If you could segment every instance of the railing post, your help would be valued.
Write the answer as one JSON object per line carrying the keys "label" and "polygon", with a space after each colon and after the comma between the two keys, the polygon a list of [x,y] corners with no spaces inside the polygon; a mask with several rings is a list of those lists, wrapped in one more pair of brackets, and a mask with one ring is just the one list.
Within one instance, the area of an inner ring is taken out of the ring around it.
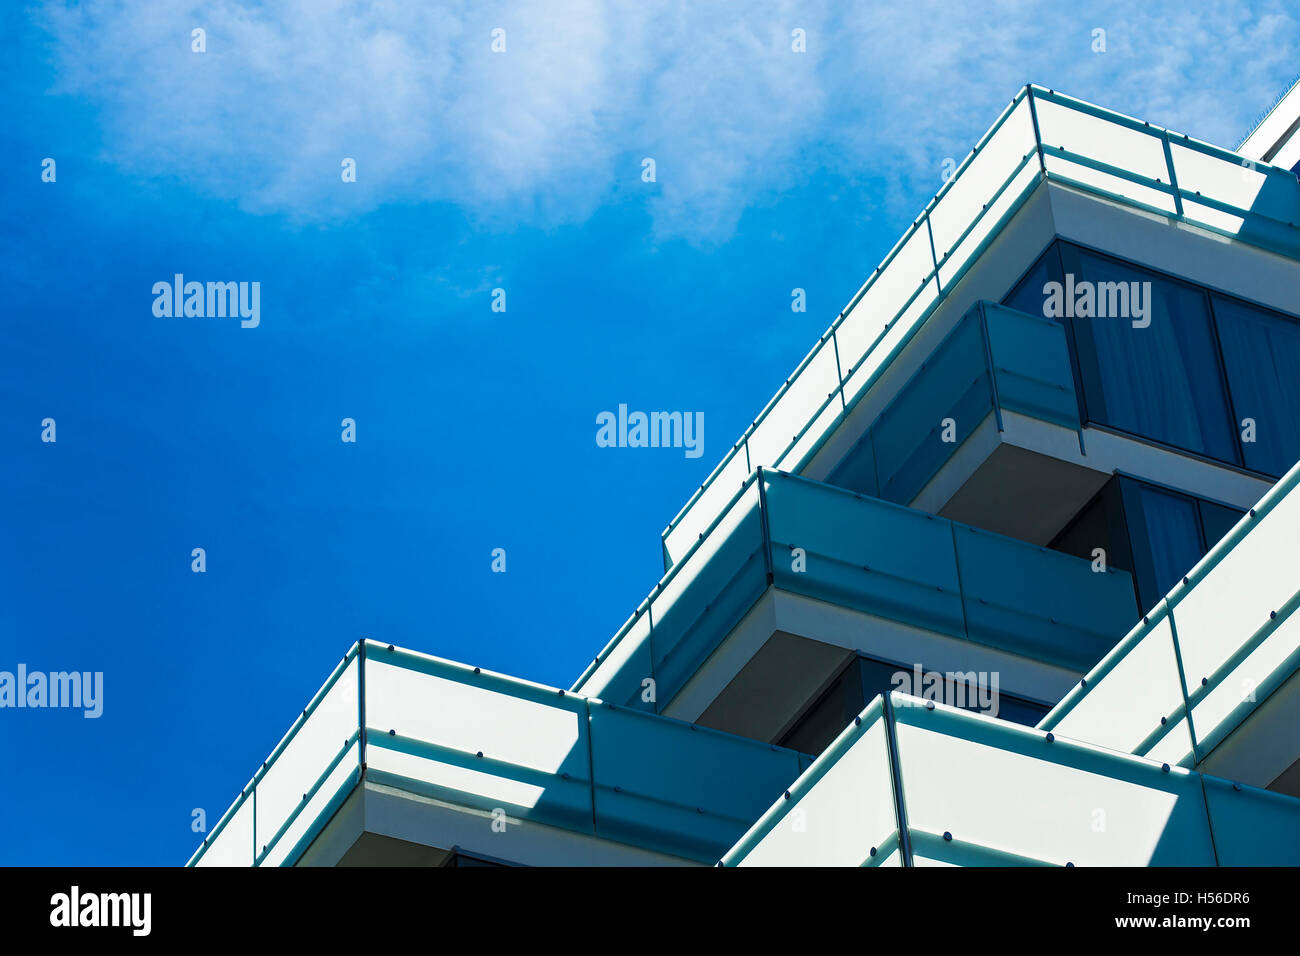
{"label": "railing post", "polygon": [[937,294],[941,299],[944,294],[939,272],[939,266],[930,218],[929,209],[924,214],[932,257],[936,286]]}
{"label": "railing post", "polygon": [[1032,83],[1026,87],[1036,149],[1040,166],[1040,172],[1043,178],[1047,177],[1041,133],[1037,116],[1035,100]]}
{"label": "railing post", "polygon": [[358,749],[360,776],[363,782],[365,775],[367,755],[366,746],[366,712],[365,689],[365,666],[366,662],[365,639],[361,638],[358,645],[358,714],[359,744]]}
{"label": "railing post", "polygon": [[1215,866],[1222,866],[1220,859],[1214,827],[1214,822],[1205,782],[1205,778],[1203,774],[1196,772],[1200,787],[1201,794],[1206,814],[1206,821],[1209,834],[1212,852],[1215,860]]}
{"label": "railing post", "polygon": [[599,827],[596,809],[595,775],[593,735],[593,725],[590,699],[584,697],[583,704],[583,710],[586,727],[588,768],[588,786],[591,809],[592,832],[593,836],[599,836]]}
{"label": "railing post", "polygon": [[996,379],[996,375],[987,323],[984,300],[980,300],[978,304],[981,337],[983,342],[990,386],[990,395],[996,422],[997,430],[1000,435],[1004,430],[1003,419]]}
{"label": "railing post", "polygon": [[896,821],[899,833],[899,847],[903,866],[908,867],[914,866],[907,820],[905,799],[902,786],[901,767],[898,751],[894,710],[890,694],[887,690],[882,694],[883,708],[883,719],[888,755]]}
{"label": "railing post", "polygon": [[764,555],[767,585],[771,586],[774,582],[774,560],[768,515],[768,507],[765,489],[764,468],[759,466],[755,478],[758,489],[762,546]]}
{"label": "railing post", "polygon": [[1181,218],[1184,214],[1181,195],[1174,166],[1168,131],[1162,129],[1161,138],[1168,175],[1174,201],[1176,214]]}
{"label": "railing post", "polygon": [[1199,765],[1201,760],[1200,745],[1194,724],[1189,689],[1181,652],[1174,612],[1176,602],[1172,604],[1167,596],[1162,600],[1166,607],[1166,614],[1184,706],[1189,738],[1192,748],[1193,768]]}
{"label": "railing post", "polygon": [[656,589],[646,601],[646,611],[648,628],[647,633],[647,646],[649,651],[650,665],[650,672],[649,676],[653,683],[655,690],[652,706],[652,712],[656,713],[660,712],[654,637],[655,628],[653,610],[653,599],[657,590],[657,584]]}
{"label": "railing post", "polygon": [[836,364],[837,376],[837,391],[839,392],[841,399],[842,410],[846,410],[847,406],[844,397],[844,379],[840,356],[838,351],[837,330],[833,329],[831,333],[831,339],[833,347]]}

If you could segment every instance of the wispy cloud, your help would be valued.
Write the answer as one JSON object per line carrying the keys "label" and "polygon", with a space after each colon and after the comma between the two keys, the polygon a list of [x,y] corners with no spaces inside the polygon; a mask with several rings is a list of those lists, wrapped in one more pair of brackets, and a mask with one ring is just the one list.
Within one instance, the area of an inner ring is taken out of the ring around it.
{"label": "wispy cloud", "polygon": [[[1292,53],[1300,44],[1300,13],[1279,2],[1153,3],[1136,12],[1127,4],[1016,2],[973,5],[930,0],[863,6],[769,0],[740,4],[604,2],[418,3],[303,0],[260,6],[232,2],[50,3],[37,15],[52,37],[59,92],[87,98],[99,108],[107,156],[135,176],[179,178],[203,194],[229,199],[252,211],[327,223],[391,203],[429,201],[457,204],[469,215],[505,225],[580,222],[603,202],[644,201],[659,235],[713,243],[728,238],[745,209],[822,170],[872,184],[882,203],[911,212],[917,195],[937,188],[943,158],[960,158],[1020,85],[1036,81],[1229,145],[1294,68]],[[357,160],[358,183],[340,189],[340,161]],[[207,30],[207,53],[190,52],[190,30]],[[657,183],[641,182],[641,158],[656,159]],[[1092,29],[1106,29],[1107,53],[1092,51]],[[505,29],[506,52],[492,52],[492,30]],[[806,31],[807,53],[791,50],[794,29]]]}

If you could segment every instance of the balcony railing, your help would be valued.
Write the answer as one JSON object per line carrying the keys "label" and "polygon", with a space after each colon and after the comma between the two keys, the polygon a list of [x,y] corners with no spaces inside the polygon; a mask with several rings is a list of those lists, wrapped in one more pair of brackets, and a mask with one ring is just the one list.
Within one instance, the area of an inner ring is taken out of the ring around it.
{"label": "balcony railing", "polygon": [[876,698],[724,857],[725,865],[1204,866],[1300,865],[1300,800],[968,712],[896,693]]}
{"label": "balcony railing", "polygon": [[1061,324],[986,302],[979,302],[963,317],[887,405],[827,479],[829,483],[862,491],[895,503],[909,503],[990,415],[1001,432],[1003,411],[1016,412],[1078,431],[1081,421],[1065,331]]}
{"label": "balcony railing", "polygon": [[1294,466],[1133,630],[1043,720],[1039,726],[1120,750],[1188,767],[1200,762],[1290,677],[1300,670],[1300,583],[1296,572],[1300,559],[1300,467]]}
{"label": "balcony railing", "polygon": [[1130,574],[1114,569],[1094,573],[1091,562],[828,485],[763,469],[747,479],[732,502],[691,552],[671,569],[575,685],[573,689],[634,707],[659,710],[677,693],[770,586],[1083,672],[1112,648],[1138,615]]}
{"label": "balcony railing", "polygon": [[1197,226],[1295,258],[1300,256],[1300,182],[1287,170],[1246,160],[1232,152],[1034,85],[1018,94],[742,436],[663,533],[665,569],[683,557],[727,505],[740,483],[758,466],[798,472],[807,464],[1042,181],[1058,182],[1139,209]]}
{"label": "balcony railing", "polygon": [[510,821],[524,820],[702,862],[714,862],[811,760],[807,755],[373,642],[354,646],[190,861],[190,865],[293,865],[362,778],[477,812],[503,810]]}

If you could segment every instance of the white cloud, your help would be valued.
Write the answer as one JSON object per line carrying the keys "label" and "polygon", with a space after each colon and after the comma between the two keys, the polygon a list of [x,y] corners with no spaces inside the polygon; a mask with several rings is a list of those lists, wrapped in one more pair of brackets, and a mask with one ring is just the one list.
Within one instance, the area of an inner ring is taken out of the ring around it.
{"label": "white cloud", "polygon": [[[40,16],[52,36],[59,92],[85,97],[99,108],[108,156],[134,175],[177,178],[203,193],[236,201],[248,210],[326,222],[399,201],[453,202],[475,218],[545,225],[583,220],[602,202],[645,201],[660,237],[725,241],[745,209],[823,169],[881,185],[881,201],[902,217],[938,186],[941,159],[964,154],[1020,86],[1032,80],[1229,145],[1275,92],[1300,38],[1300,15],[1275,2],[1228,0],[1192,13],[1176,2],[1149,4],[1140,14],[1109,3],[1060,4],[1006,1],[989,6],[924,0],[864,6],[760,0],[746,4],[600,2],[418,3],[305,0],[256,7],[227,0],[196,6],[181,2],[49,4]],[[343,156],[358,160],[358,183],[344,188],[338,179]],[[642,156],[656,158],[658,183],[640,182]],[[190,30],[207,30],[208,53],[190,53]],[[1091,29],[1107,29],[1108,53],[1091,52]],[[791,52],[793,28],[807,31],[808,53]],[[491,30],[506,29],[507,52],[491,53]]]}

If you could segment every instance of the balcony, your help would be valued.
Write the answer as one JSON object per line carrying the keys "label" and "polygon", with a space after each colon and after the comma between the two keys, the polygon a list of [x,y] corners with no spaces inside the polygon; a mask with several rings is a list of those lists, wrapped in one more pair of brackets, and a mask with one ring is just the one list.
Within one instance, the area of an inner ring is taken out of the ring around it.
{"label": "balcony", "polygon": [[1270,713],[1269,699],[1299,692],[1295,678],[1300,667],[1300,591],[1295,570],[1300,564],[1300,467],[1296,466],[1261,500],[1040,724],[1043,729],[1057,731],[1111,748],[1183,766],[1239,767],[1261,777],[1251,781],[1265,786],[1300,757],[1300,732],[1292,716]]}
{"label": "balcony", "polygon": [[1082,428],[1065,329],[1061,324],[987,302],[979,302],[968,311],[876,418],[828,478],[827,482],[901,504],[910,503],[983,423],[992,418],[998,433],[1003,431],[1003,412],[1013,412],[1078,432]]}
{"label": "balcony", "polygon": [[[628,861],[714,862],[811,760],[807,755],[373,642],[353,647],[189,862],[194,866],[294,865],[359,786],[380,787],[421,801],[425,817],[432,817],[431,805],[448,808],[470,822],[457,830],[456,849],[512,860],[523,824],[530,826],[527,848],[576,835],[648,851]],[[465,847],[464,832],[474,834],[482,845]],[[571,849],[559,859],[571,862],[582,858]]]}
{"label": "balcony", "polygon": [[740,484],[758,466],[799,473],[819,452],[1042,182],[1053,182],[1128,208],[1294,258],[1300,256],[1300,185],[1290,171],[1260,163],[1245,163],[1236,153],[1031,85],[1020,92],[760,414],[663,534],[665,569],[681,559],[730,502]]}
{"label": "balcony", "polygon": [[1138,612],[1130,574],[1113,569],[1095,573],[1090,562],[828,485],[763,469],[748,478],[715,523],[690,552],[670,570],[573,688],[632,707],[662,711],[770,588],[860,612],[875,618],[1054,665],[1078,675],[1102,657],[1130,627]]}
{"label": "balcony", "polygon": [[869,866],[1248,866],[1300,864],[1300,800],[1013,724],[895,693],[876,698],[724,857],[724,865]]}

